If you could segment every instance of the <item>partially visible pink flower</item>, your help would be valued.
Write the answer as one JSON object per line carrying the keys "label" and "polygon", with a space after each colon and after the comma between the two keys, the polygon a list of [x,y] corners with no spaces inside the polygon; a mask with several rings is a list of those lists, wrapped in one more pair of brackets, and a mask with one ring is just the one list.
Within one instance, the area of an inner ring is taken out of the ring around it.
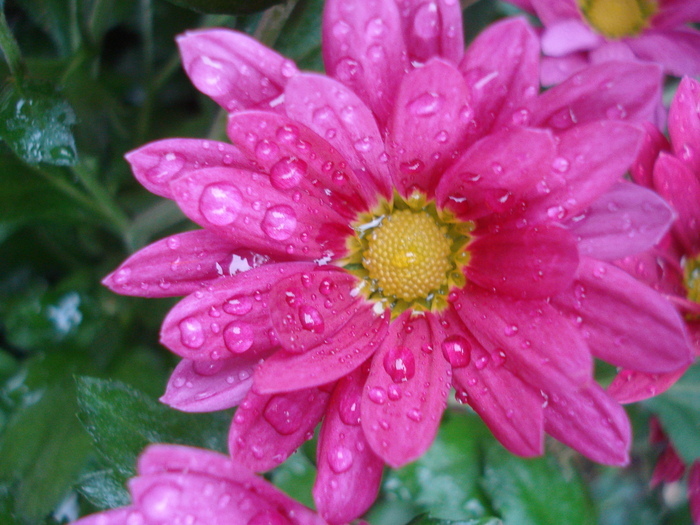
{"label": "partially visible pink flower", "polygon": [[[670,298],[684,316],[696,356],[700,354],[700,113],[700,82],[686,77],[682,81],[670,107],[668,125],[670,143],[655,129],[649,125],[643,154],[636,162],[631,173],[639,184],[652,188],[664,197],[676,210],[677,216],[671,231],[658,245],[644,253],[618,261],[618,265]],[[682,376],[688,366],[682,366],[670,372],[649,374],[627,369],[620,372],[609,388],[609,393],[621,402],[635,402],[661,393],[669,388]]]}
{"label": "partially visible pink flower", "polygon": [[514,4],[537,15],[544,26],[541,36],[542,51],[545,56],[542,66],[542,82],[546,85],[558,83],[591,64],[612,60],[637,60],[657,63],[663,66],[666,73],[678,76],[700,74],[700,32],[692,27],[690,23],[700,21],[700,4],[695,0],[511,0]]}
{"label": "partially visible pink flower", "polygon": [[652,475],[651,486],[656,486],[661,483],[671,483],[680,480],[688,470],[687,489],[691,514],[694,525],[700,525],[700,461],[696,460],[690,465],[689,470],[681,458],[656,418],[652,418],[650,424],[651,428],[650,437],[651,443],[662,446],[662,450]]}
{"label": "partially visible pink flower", "polygon": [[229,458],[218,453],[190,447],[158,444],[147,447],[138,460],[137,475],[129,481],[128,486],[132,501],[132,505],[88,516],[76,521],[74,525],[170,525],[191,523],[217,525],[326,525],[325,521],[310,509],[296,502],[263,479]]}
{"label": "partially visible pink flower", "polygon": [[593,357],[648,373],[667,372],[690,362],[687,334],[675,308],[658,293],[611,264],[616,259],[648,249],[661,239],[674,214],[652,191],[621,180],[637,154],[643,134],[636,124],[652,117],[662,74],[657,66],[623,62],[602,63],[545,92],[539,94],[539,49],[535,32],[521,19],[502,21],[483,33],[464,51],[459,1],[329,0],[324,13],[324,58],[330,77],[299,72],[293,64],[241,34],[219,29],[189,33],[179,39],[184,65],[194,84],[231,112],[227,132],[234,145],[174,138],[149,144],[127,155],[137,178],[153,192],[176,201],[186,215],[205,229],[164,238],[132,256],[104,280],[116,292],[153,297],[189,294],[166,316],[160,337],[164,345],[182,357],[161,400],[184,411],[210,411],[238,405],[229,436],[230,454],[256,472],[276,467],[312,435],[321,419],[314,498],[320,513],[330,523],[344,523],[364,513],[377,495],[383,465],[400,466],[419,457],[432,443],[451,387],[475,410],[509,451],[525,456],[542,454],[546,432],[598,462],[626,464],[631,430],[624,410],[593,379]]}

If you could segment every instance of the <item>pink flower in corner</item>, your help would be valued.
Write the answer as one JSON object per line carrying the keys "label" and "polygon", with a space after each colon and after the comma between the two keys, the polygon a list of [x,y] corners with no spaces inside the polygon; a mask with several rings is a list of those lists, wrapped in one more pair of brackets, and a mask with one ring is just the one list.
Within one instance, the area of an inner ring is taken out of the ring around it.
{"label": "pink flower in corner", "polygon": [[661,64],[667,73],[678,76],[700,74],[700,32],[692,27],[691,23],[700,21],[700,2],[692,0],[509,0],[514,4],[537,15],[544,25],[541,36],[542,51],[545,56],[542,67],[542,82],[546,85],[558,83],[591,64],[612,60],[637,60]]}
{"label": "pink flower in corner", "polygon": [[344,523],[362,514],[376,498],[384,462],[397,467],[419,457],[433,441],[451,387],[478,412],[506,448],[525,457],[542,453],[545,432],[601,463],[625,464],[631,436],[626,413],[592,378],[593,356],[644,372],[667,372],[689,363],[690,352],[682,321],[670,302],[607,262],[646,250],[659,241],[673,218],[669,207],[650,191],[620,180],[637,153],[643,134],[635,124],[651,117],[660,88],[660,70],[657,66],[620,62],[601,64],[539,95],[538,38],[523,20],[507,20],[491,27],[464,51],[459,1],[330,0],[324,12],[323,49],[328,76],[298,72],[292,63],[242,34],[220,29],[189,33],[179,39],[184,65],[194,84],[231,112],[227,131],[232,144],[175,138],[149,144],[127,155],[137,178],[151,191],[176,201],[186,215],[205,229],[165,238],[133,255],[104,281],[118,293],[156,297],[190,294],[167,315],[161,333],[162,343],[182,358],[161,400],[184,411],[211,411],[238,405],[228,442],[232,456],[257,472],[279,465],[310,436],[321,419],[314,498],[320,513],[330,523]]}
{"label": "pink flower in corner", "polygon": [[326,525],[325,521],[308,508],[294,501],[272,485],[229,458],[218,453],[190,447],[158,444],[149,446],[138,459],[137,475],[128,482],[133,504],[128,506],[92,515],[76,521],[74,525],[171,525],[181,523],[199,523],[209,525]]}

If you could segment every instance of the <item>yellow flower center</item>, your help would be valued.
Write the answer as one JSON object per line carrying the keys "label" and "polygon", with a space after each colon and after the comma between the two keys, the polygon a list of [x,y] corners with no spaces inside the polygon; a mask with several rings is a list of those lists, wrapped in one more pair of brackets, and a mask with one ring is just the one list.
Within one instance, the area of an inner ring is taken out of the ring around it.
{"label": "yellow flower center", "polygon": [[425,196],[416,192],[406,200],[396,194],[391,201],[383,201],[372,212],[362,215],[353,226],[355,234],[347,239],[349,255],[339,264],[362,279],[360,290],[368,299],[381,303],[383,307],[391,308],[393,318],[408,308],[421,311],[438,311],[447,307],[447,295],[452,288],[465,286],[466,281],[462,270],[469,260],[467,248],[473,223],[457,221],[448,211],[438,211],[434,202],[426,202]]}
{"label": "yellow flower center", "polygon": [[685,283],[688,291],[688,299],[697,303],[700,303],[700,256],[693,258],[689,258],[685,261],[684,270]]}
{"label": "yellow flower center", "polygon": [[637,35],[646,27],[649,19],[657,10],[657,1],[653,0],[577,0],[584,15],[593,28],[603,35],[612,39]]}
{"label": "yellow flower center", "polygon": [[427,296],[430,292],[439,288],[445,282],[447,271],[451,269],[449,258],[452,243],[446,236],[446,227],[440,227],[434,218],[424,211],[399,210],[384,219],[380,225],[370,234],[368,241],[369,246],[363,255],[363,264],[368,271],[370,279],[376,280],[378,287],[387,295],[410,301]]}

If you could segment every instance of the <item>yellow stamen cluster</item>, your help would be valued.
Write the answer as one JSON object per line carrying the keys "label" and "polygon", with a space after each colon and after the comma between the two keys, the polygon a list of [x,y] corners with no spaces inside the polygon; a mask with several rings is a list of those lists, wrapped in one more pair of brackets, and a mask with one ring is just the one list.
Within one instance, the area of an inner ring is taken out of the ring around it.
{"label": "yellow stamen cluster", "polygon": [[579,5],[585,17],[594,29],[606,37],[614,39],[637,35],[648,25],[648,20],[657,12],[657,2],[653,0],[578,0]]}
{"label": "yellow stamen cluster", "polygon": [[700,303],[700,257],[693,258],[686,259],[684,270],[685,283],[688,291],[688,299],[697,303]]}

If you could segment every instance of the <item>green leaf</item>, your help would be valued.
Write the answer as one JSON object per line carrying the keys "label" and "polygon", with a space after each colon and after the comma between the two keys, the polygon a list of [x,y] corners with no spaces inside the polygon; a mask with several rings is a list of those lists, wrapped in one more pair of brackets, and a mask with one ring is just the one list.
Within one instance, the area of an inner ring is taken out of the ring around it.
{"label": "green leaf", "polygon": [[274,5],[282,3],[285,0],[169,0],[171,3],[203,13],[218,14],[230,14],[235,15],[248,14],[264,10]]}
{"label": "green leaf", "polygon": [[46,163],[61,166],[74,165],[78,159],[71,127],[76,123],[75,113],[69,103],[47,84],[32,83],[27,81],[20,84],[8,83],[0,95],[0,136],[18,156],[30,164]]}
{"label": "green leaf", "polygon": [[321,53],[321,33],[323,0],[300,0],[295,7],[287,20],[275,45],[277,51],[295,61],[300,68],[319,71],[323,71],[323,63]]}
{"label": "green leaf", "polygon": [[50,36],[62,55],[66,56],[71,51],[71,30],[70,9],[68,9],[65,0],[15,0],[16,3],[21,6],[28,16]]}
{"label": "green leaf", "polygon": [[180,444],[224,451],[227,432],[231,416],[226,412],[203,414],[190,414],[179,412],[159,403],[154,399],[122,382],[83,376],[77,378],[80,418],[92,437],[97,449],[110,467],[114,469],[122,482],[135,474],[135,460],[147,444],[154,443],[165,443]]}
{"label": "green leaf", "polygon": [[483,481],[484,488],[491,498],[494,509],[499,513],[506,525],[559,525],[563,523],[574,523],[578,525],[591,525],[595,523],[595,515],[584,485],[573,468],[560,464],[552,457],[525,459],[514,456],[500,445],[495,444],[487,449]]}
{"label": "green leaf", "polygon": [[99,470],[88,474],[81,479],[78,489],[85,498],[98,508],[103,509],[115,508],[128,505],[131,501],[128,491],[121,482],[119,476],[112,470]]}
{"label": "green leaf", "polygon": [[314,502],[312,496],[312,489],[315,481],[316,473],[316,469],[311,461],[304,455],[302,451],[298,451],[271,473],[271,481],[278,487],[294,499],[311,508],[314,508]]}
{"label": "green leaf", "polygon": [[406,525],[502,525],[502,521],[497,518],[487,517],[478,519],[462,520],[455,521],[436,518],[426,514],[417,517]]}
{"label": "green leaf", "polygon": [[645,402],[646,406],[658,415],[664,429],[678,452],[685,462],[689,464],[700,457],[700,409],[700,365],[695,365],[689,369],[679,381],[670,389],[666,392]]}

